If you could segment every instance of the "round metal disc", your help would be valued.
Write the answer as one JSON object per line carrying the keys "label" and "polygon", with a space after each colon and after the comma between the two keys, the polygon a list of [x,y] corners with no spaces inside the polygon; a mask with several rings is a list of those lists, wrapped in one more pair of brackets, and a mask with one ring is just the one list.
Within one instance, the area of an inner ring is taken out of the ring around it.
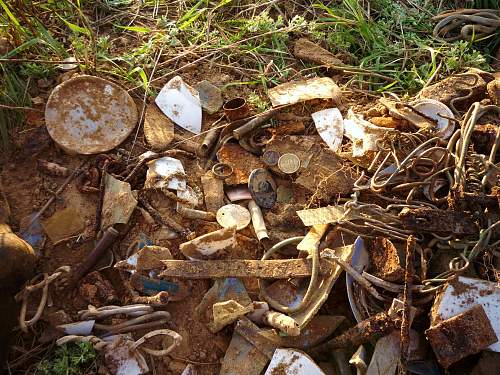
{"label": "round metal disc", "polygon": [[278,164],[278,161],[280,157],[280,155],[277,151],[269,150],[267,152],[266,150],[262,156],[262,158],[265,164],[269,166],[274,166]]}
{"label": "round metal disc", "polygon": [[222,227],[227,228],[236,227],[237,230],[240,230],[248,226],[251,220],[251,215],[249,211],[245,208],[239,205],[235,204],[229,204],[222,207],[217,211],[216,218],[217,221]]}
{"label": "round metal disc", "polygon": [[248,185],[250,192],[257,205],[263,208],[269,209],[275,204],[277,197],[277,187],[272,176],[266,169],[262,168],[258,168],[253,170],[250,175]]}
{"label": "round metal disc", "polygon": [[57,86],[52,92],[48,100],[45,111],[45,117],[47,129],[52,139],[68,153],[91,154],[106,152],[116,147],[126,139],[135,127],[138,119],[138,114],[136,106],[132,98],[124,89],[113,83],[97,77],[83,75],[68,80]]}
{"label": "round metal disc", "polygon": [[284,154],[279,158],[278,162],[278,166],[281,171],[287,174],[291,174],[296,172],[299,170],[300,166],[300,160],[297,155],[289,153],[285,154]]}

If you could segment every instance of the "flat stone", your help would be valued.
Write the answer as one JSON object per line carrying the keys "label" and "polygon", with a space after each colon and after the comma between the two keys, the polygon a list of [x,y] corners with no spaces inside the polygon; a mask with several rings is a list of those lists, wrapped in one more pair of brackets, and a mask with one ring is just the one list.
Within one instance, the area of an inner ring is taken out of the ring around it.
{"label": "flat stone", "polygon": [[223,105],[223,101],[221,91],[218,87],[205,80],[204,80],[193,86],[198,91],[202,108],[209,114],[213,114],[219,111]]}
{"label": "flat stone", "polygon": [[161,112],[155,104],[147,105],[144,121],[144,135],[148,144],[149,144],[151,148],[157,151],[164,151],[172,141],[174,137],[174,125],[172,121]]}

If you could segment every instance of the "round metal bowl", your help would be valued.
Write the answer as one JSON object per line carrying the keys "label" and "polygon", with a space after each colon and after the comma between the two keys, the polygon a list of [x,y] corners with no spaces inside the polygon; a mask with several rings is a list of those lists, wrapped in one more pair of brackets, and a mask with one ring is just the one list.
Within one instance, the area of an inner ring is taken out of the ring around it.
{"label": "round metal bowl", "polygon": [[56,87],[52,92],[48,100],[45,111],[45,117],[47,129],[53,140],[67,152],[71,154],[93,154],[106,152],[116,147],[126,139],[135,127],[138,119],[137,108],[132,98],[124,89],[113,83],[97,77],[81,75],[64,82]]}

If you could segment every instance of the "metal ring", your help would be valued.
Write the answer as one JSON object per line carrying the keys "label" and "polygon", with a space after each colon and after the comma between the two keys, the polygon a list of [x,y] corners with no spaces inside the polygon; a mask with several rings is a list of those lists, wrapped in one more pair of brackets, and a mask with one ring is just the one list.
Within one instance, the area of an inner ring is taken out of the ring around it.
{"label": "metal ring", "polygon": [[212,171],[215,176],[221,179],[225,179],[229,177],[233,174],[234,171],[232,166],[228,164],[224,163],[217,163],[212,167]]}

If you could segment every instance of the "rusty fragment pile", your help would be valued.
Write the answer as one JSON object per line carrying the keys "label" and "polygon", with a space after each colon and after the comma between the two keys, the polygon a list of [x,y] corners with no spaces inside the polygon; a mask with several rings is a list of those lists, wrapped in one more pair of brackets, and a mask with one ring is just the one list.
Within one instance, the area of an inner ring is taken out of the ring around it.
{"label": "rusty fragment pile", "polygon": [[[77,75],[55,88],[48,101],[44,118],[51,138],[68,154],[91,155],[75,168],[40,159],[40,172],[65,179],[53,198],[24,225],[19,235],[37,252],[41,252],[48,241],[53,244],[70,241],[75,247],[89,242],[81,262],[70,266],[63,264],[31,280],[15,298],[22,304],[19,324],[25,333],[41,320],[51,323],[47,341],[56,340],[57,344],[86,341],[103,353],[105,366],[111,374],[142,374],[148,372],[151,358],[170,356],[184,339],[171,323],[170,307],[192,298],[193,286],[201,280],[210,280],[194,310],[185,312],[215,335],[232,335],[213,373],[225,374],[393,374],[397,373],[440,374],[442,368],[481,367],[500,351],[500,294],[498,272],[500,248],[500,151],[499,77],[476,69],[426,87],[418,96],[404,102],[388,96],[361,113],[344,105],[341,91],[331,78],[315,78],[278,85],[267,92],[273,108],[258,114],[240,97],[224,101],[219,89],[207,80],[190,87],[179,75],[168,82],[154,101],[140,109],[122,88],[101,78]],[[87,223],[73,204],[48,216],[46,211],[59,193],[72,184],[82,195],[95,196],[95,221]],[[77,293],[89,306],[75,313],[51,309],[58,294]],[[140,131],[135,127],[142,118],[147,151],[135,145]],[[137,151],[131,154],[118,146],[130,136]],[[106,275],[110,269],[119,277],[111,282]],[[197,364],[187,366],[185,373],[194,373]],[[6,226],[4,237],[15,236]]]}

